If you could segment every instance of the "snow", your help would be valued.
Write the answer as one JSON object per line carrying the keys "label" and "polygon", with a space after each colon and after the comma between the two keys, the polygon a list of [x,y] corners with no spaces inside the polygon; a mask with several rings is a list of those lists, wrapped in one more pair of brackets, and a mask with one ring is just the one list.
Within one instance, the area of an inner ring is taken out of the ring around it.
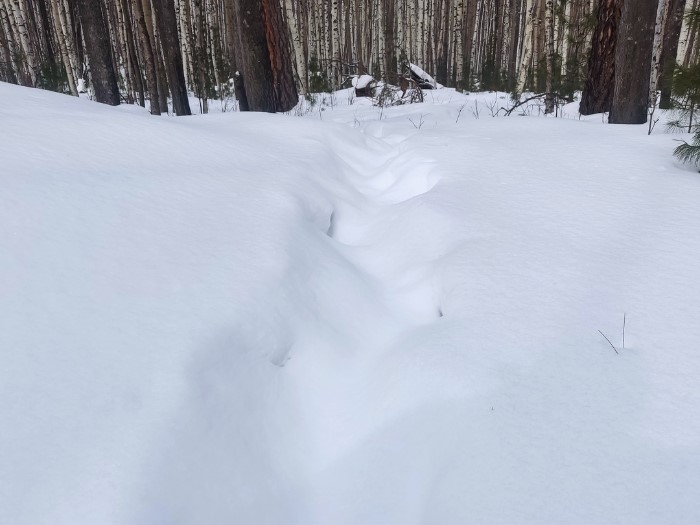
{"label": "snow", "polygon": [[[253,523],[258,524],[570,524],[615,523],[692,525],[700,522],[700,353],[700,279],[697,275],[700,175],[672,158],[675,137],[640,126],[602,125],[600,116],[578,121],[575,105],[563,108],[564,118],[538,118],[537,106],[522,108],[527,117],[492,117],[508,100],[500,93],[461,94],[447,89],[426,93],[426,103],[381,109],[339,91],[330,101],[284,115],[221,113],[184,118],[152,117],[136,107],[111,108],[80,99],[0,83],[0,346],[3,358],[0,373],[0,523],[29,524]],[[620,350],[617,355],[598,329]]]}
{"label": "snow", "polygon": [[437,84],[433,77],[428,74],[422,69],[417,65],[410,63],[409,67],[414,74],[420,79],[425,82],[434,86],[437,87]]}
{"label": "snow", "polygon": [[367,87],[370,83],[375,82],[374,78],[370,75],[359,75],[352,78],[352,86],[357,89],[363,89]]}

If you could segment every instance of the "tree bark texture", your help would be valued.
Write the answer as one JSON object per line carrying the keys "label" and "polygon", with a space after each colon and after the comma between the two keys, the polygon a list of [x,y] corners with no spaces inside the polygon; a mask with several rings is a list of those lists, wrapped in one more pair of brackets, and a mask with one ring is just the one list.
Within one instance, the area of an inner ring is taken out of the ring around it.
{"label": "tree bark texture", "polygon": [[120,104],[120,96],[111,54],[108,28],[106,24],[101,1],[91,0],[75,0],[86,45],[86,52],[89,62],[89,67],[96,101],[115,106]]}
{"label": "tree bark texture", "polygon": [[649,102],[649,84],[658,0],[625,0],[622,13],[616,46],[615,61],[615,89],[608,122],[619,124],[642,124],[647,122]]}
{"label": "tree bark texture", "polygon": [[582,95],[579,112],[583,115],[609,112],[612,104],[615,82],[615,64],[617,33],[621,15],[622,0],[600,0],[598,7],[596,27],[594,31],[588,63],[588,72]]}
{"label": "tree bark texture", "polygon": [[284,23],[280,5],[276,0],[236,0],[236,14],[240,43],[236,59],[242,79],[242,88],[250,111],[276,112],[287,111],[293,108],[299,101],[294,81],[292,63],[293,58],[291,52],[287,27]]}
{"label": "tree bark texture", "polygon": [[153,115],[161,115],[161,110],[158,95],[157,73],[152,43],[150,39],[143,8],[142,0],[133,0],[134,15],[136,19],[137,32],[144,64],[147,90],[149,94],[150,104],[150,113]]}
{"label": "tree bark texture", "polygon": [[670,2],[669,11],[669,16],[666,18],[663,30],[663,36],[660,60],[660,76],[658,82],[658,88],[661,92],[660,103],[659,107],[663,109],[671,109],[671,95],[673,76],[679,47],[679,43],[683,22],[683,17],[685,10],[686,0],[667,0]]}
{"label": "tree bark texture", "polygon": [[178,34],[178,27],[173,0],[153,0],[154,12],[161,38],[167,81],[169,85],[175,114],[179,116],[191,115],[191,111],[188,98],[183,63]]}

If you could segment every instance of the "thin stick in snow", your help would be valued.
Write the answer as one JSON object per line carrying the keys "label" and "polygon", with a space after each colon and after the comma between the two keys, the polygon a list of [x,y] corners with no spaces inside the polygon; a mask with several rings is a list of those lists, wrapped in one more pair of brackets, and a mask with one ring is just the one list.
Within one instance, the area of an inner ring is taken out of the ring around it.
{"label": "thin stick in snow", "polygon": [[617,353],[615,354],[619,354],[618,350],[616,348],[612,343],[602,331],[598,330],[598,331],[606,340],[614,350]]}

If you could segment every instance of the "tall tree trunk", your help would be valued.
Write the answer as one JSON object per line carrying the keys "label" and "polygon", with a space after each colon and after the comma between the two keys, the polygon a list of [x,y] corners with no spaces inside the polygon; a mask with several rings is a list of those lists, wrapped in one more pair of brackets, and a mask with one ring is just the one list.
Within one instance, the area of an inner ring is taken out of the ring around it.
{"label": "tall tree trunk", "polygon": [[553,113],[555,104],[553,90],[555,51],[554,13],[553,0],[546,0],[545,7],[545,30],[546,52],[546,77],[545,114]]}
{"label": "tall tree trunk", "polygon": [[19,54],[17,48],[15,35],[13,29],[13,24],[10,18],[11,16],[11,12],[6,4],[1,0],[0,1],[0,24],[2,27],[4,34],[7,51],[10,61],[8,68],[12,71],[14,76],[19,84],[24,84],[23,80],[24,72],[22,65],[19,60]]}
{"label": "tall tree trunk", "polygon": [[658,87],[661,91],[660,108],[665,109],[671,109],[671,94],[673,77],[679,45],[679,41],[682,27],[684,13],[686,4],[686,0],[669,0],[670,4],[669,8],[669,12],[663,32],[663,41],[661,50],[660,65],[660,76],[658,82]]}
{"label": "tall tree trunk", "polygon": [[[17,78],[15,74],[14,67],[12,60],[12,54],[9,45],[9,39],[5,34],[4,29],[2,24],[0,24],[0,79],[7,82],[15,84],[17,83]],[[0,9],[2,9],[1,5]]]}
{"label": "tall tree trunk", "polygon": [[593,36],[593,40],[588,62],[588,73],[583,92],[579,110],[582,115],[609,112],[611,108],[615,84],[615,62],[617,37],[621,14],[622,0],[599,0],[597,16],[597,24]]}
{"label": "tall tree trunk", "polygon": [[609,122],[617,124],[642,124],[646,122],[649,102],[649,84],[653,47],[654,32],[657,12],[658,0],[625,0],[617,39],[615,61],[615,87]]}
{"label": "tall tree trunk", "polygon": [[[169,88],[165,71],[165,67],[161,43],[160,34],[153,13],[152,0],[140,0],[143,9],[145,25],[147,30],[153,53],[155,72],[156,72],[157,92],[153,94],[158,104],[160,113],[168,113],[169,109],[168,102]],[[151,104],[154,104],[152,99]]]}
{"label": "tall tree trunk", "polygon": [[396,56],[395,27],[395,6],[396,0],[387,0],[384,2],[383,17],[383,26],[385,37],[384,47],[385,57],[384,61],[386,72],[386,80],[391,84],[396,84],[398,80],[398,65]]}
{"label": "tall tree trunk", "polygon": [[531,0],[525,0],[525,8],[523,9],[524,19],[524,37],[522,47],[520,65],[516,86],[516,91],[521,94],[524,90],[526,85],[528,73],[533,53],[533,46],[532,41],[534,28],[535,24],[537,0],[532,5]]}
{"label": "tall tree trunk", "polygon": [[159,28],[164,56],[166,74],[170,88],[175,114],[179,116],[191,115],[184,72],[183,64],[178,35],[178,27],[173,0],[153,0],[156,22]]}
{"label": "tall tree trunk", "polygon": [[85,41],[88,60],[96,101],[115,106],[120,104],[119,91],[113,65],[110,47],[109,34],[102,9],[102,1],[90,0],[75,0]]}
{"label": "tall tree trunk", "polygon": [[14,22],[15,33],[18,35],[23,57],[27,67],[27,71],[30,78],[32,87],[38,86],[38,71],[39,69],[33,43],[30,38],[29,31],[27,26],[25,5],[23,0],[5,0],[6,8],[11,22]]}
{"label": "tall tree trunk", "polygon": [[65,23],[62,19],[62,10],[58,0],[50,0],[50,6],[49,6],[54,24],[54,29],[57,33],[59,46],[71,94],[75,96],[79,96],[75,76],[76,72],[72,54],[72,35],[67,32],[65,27]]}
{"label": "tall tree trunk", "polygon": [[271,112],[288,111],[298,103],[298,97],[293,76],[292,57],[289,44],[288,31],[283,19],[279,2],[275,0],[236,0],[236,15],[240,44],[236,62],[242,75],[243,89],[250,110]]}
{"label": "tall tree trunk", "polygon": [[150,102],[150,113],[153,115],[160,115],[161,113],[158,97],[157,76],[153,48],[150,40],[144,15],[142,0],[133,0],[133,8],[138,36],[143,57],[145,69],[146,84]]}
{"label": "tall tree trunk", "polygon": [[649,94],[650,98],[649,102],[650,106],[656,106],[656,95],[658,87],[658,82],[660,77],[661,57],[661,53],[663,41],[663,29],[666,24],[666,20],[670,14],[670,4],[669,0],[657,0],[657,10],[652,51],[651,72],[649,82]]}

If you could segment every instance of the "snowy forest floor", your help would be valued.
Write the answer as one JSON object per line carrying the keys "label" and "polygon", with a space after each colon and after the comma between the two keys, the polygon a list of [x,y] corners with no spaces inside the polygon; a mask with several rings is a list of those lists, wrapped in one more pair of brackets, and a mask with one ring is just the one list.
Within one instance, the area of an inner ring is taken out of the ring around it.
{"label": "snowy forest floor", "polygon": [[579,120],[575,106],[566,106],[561,119],[532,116],[491,117],[503,94],[434,91],[423,104],[380,109],[342,93],[287,115],[220,113],[183,118],[152,117],[133,105],[114,108],[47,92],[0,84],[0,439],[0,523],[25,524],[467,524],[696,524],[700,522],[700,234],[700,174],[671,157],[677,135],[664,135],[661,123],[650,137],[645,126],[604,126],[600,116]]}

